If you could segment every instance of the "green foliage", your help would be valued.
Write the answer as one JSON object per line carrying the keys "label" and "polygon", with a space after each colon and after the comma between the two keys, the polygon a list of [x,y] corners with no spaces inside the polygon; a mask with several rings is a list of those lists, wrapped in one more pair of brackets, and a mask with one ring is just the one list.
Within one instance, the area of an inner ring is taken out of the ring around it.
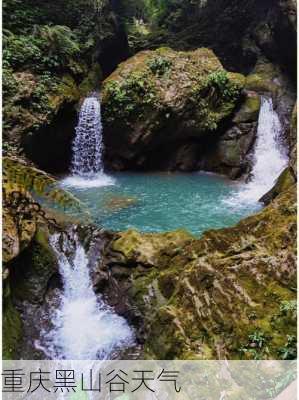
{"label": "green foliage", "polygon": [[297,302],[296,300],[293,300],[289,301],[282,301],[280,305],[280,313],[285,316],[289,314],[296,316],[297,308]]}
{"label": "green foliage", "polygon": [[287,335],[287,341],[284,346],[279,349],[278,352],[279,356],[284,360],[287,360],[296,359],[297,355],[297,340],[296,336],[292,335]]}
{"label": "green foliage", "polygon": [[247,357],[252,358],[256,360],[265,358],[265,357],[269,352],[269,350],[266,344],[270,338],[263,332],[258,329],[248,335],[248,341],[246,345],[242,346],[239,350],[240,353],[246,355]]}
{"label": "green foliage", "polygon": [[46,44],[47,49],[49,55],[57,54],[58,56],[66,58],[76,56],[80,51],[80,46],[78,42],[76,36],[69,27],[60,25],[50,26],[46,25],[39,28],[39,34],[41,38]]}
{"label": "green foliage", "polygon": [[104,114],[108,121],[112,122],[114,119],[114,114],[119,116],[119,112],[121,112],[124,118],[132,115],[136,110],[138,106],[142,107],[153,103],[155,96],[153,90],[154,90],[148,79],[141,73],[132,73],[129,77],[122,82],[114,81],[110,81],[105,88],[105,94],[108,100],[105,104]]}
{"label": "green foliage", "polygon": [[155,57],[149,60],[147,64],[149,68],[153,74],[161,76],[165,74],[168,70],[169,71],[172,65],[172,61],[166,58],[159,56],[157,57]]}
{"label": "green foliage", "polygon": [[18,83],[13,74],[13,72],[11,68],[3,68],[2,75],[2,80],[3,78],[2,85],[2,91],[3,97],[5,100],[10,97],[13,97],[18,91]]}
{"label": "green foliage", "polygon": [[267,340],[265,335],[262,331],[256,330],[258,331],[255,331],[251,334],[248,336],[250,343],[255,345],[259,348],[261,349],[263,347]]}
{"label": "green foliage", "polygon": [[211,90],[210,95],[219,97],[223,99],[231,101],[235,101],[238,97],[240,93],[240,88],[235,84],[231,82],[226,71],[220,70],[222,71],[217,71],[210,74],[207,79],[207,85]]}
{"label": "green foliage", "polygon": [[3,62],[5,67],[9,67],[17,70],[21,68],[28,68],[32,66],[35,68],[41,63],[42,55],[42,44],[39,39],[32,35],[15,35],[11,33],[4,36],[3,41]]}

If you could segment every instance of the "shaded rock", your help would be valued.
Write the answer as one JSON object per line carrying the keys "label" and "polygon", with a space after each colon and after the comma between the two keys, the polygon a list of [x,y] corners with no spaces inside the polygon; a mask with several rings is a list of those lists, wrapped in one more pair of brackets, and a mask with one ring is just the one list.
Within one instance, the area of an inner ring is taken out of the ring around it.
{"label": "shaded rock", "polygon": [[258,119],[261,104],[261,100],[259,95],[257,93],[253,92],[248,92],[245,100],[241,106],[240,110],[238,111],[233,120],[234,123],[243,123],[256,122]]}
{"label": "shaded rock", "polygon": [[232,180],[240,177],[246,173],[248,174],[252,165],[251,150],[255,141],[257,129],[257,122],[261,103],[259,95],[254,92],[248,92],[240,108],[236,113],[231,124],[219,138],[216,143],[205,148],[200,165],[202,169],[228,175]]}
{"label": "shaded rock", "polygon": [[272,96],[274,107],[278,114],[284,130],[284,136],[286,140],[289,130],[292,112],[296,99],[296,93],[293,84],[286,75],[282,73],[278,67],[270,63],[264,59],[260,59],[251,74],[247,76],[245,86],[247,90],[252,90],[261,95]]}
{"label": "shaded rock", "polygon": [[227,73],[223,68],[213,52],[207,49],[201,49],[191,52],[176,52],[167,48],[162,48],[155,51],[147,51],[139,53],[124,63],[109,77],[104,81],[102,93],[104,132],[104,137],[106,148],[106,162],[109,167],[117,169],[148,169],[153,167],[158,153],[162,147],[177,149],[189,143],[191,139],[200,140],[207,137],[215,137],[214,133],[225,119],[231,116],[238,103],[244,82],[244,76],[237,74]]}

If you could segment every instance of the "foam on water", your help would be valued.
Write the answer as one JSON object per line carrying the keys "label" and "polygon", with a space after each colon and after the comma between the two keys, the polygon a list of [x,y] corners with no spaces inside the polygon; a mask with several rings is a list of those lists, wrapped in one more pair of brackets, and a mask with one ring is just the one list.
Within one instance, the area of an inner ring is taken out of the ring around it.
{"label": "foam on water", "polygon": [[53,308],[51,318],[52,329],[48,332],[43,334],[43,346],[40,346],[51,359],[85,360],[108,359],[115,349],[131,347],[134,343],[134,334],[125,319],[117,315],[111,308],[106,305],[101,297],[97,297],[93,290],[88,265],[88,259],[84,249],[80,243],[75,233],[71,240],[64,235],[56,234],[50,238],[50,243],[57,257],[60,272],[63,282],[63,290],[61,295],[59,308]]}
{"label": "foam on water", "polygon": [[115,179],[105,174],[100,172],[100,173],[95,174],[91,177],[87,178],[79,176],[69,176],[62,180],[61,183],[62,186],[67,188],[68,187],[73,187],[81,189],[88,188],[93,188],[116,185],[115,184]]}

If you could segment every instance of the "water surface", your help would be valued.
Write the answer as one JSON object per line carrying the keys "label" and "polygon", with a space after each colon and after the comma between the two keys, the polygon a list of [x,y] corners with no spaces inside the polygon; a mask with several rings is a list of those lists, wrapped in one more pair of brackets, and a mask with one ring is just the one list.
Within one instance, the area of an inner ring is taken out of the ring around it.
{"label": "water surface", "polygon": [[110,230],[121,231],[131,228],[144,232],[161,232],[179,229],[185,229],[196,235],[200,235],[203,231],[213,228],[217,228],[234,225],[242,218],[251,214],[261,207],[256,201],[238,204],[233,200],[243,184],[230,181],[224,177],[215,174],[197,173],[115,173],[110,175],[98,175],[93,182],[74,177],[63,180],[60,185],[69,190],[85,204],[91,214],[93,221],[100,226]]}

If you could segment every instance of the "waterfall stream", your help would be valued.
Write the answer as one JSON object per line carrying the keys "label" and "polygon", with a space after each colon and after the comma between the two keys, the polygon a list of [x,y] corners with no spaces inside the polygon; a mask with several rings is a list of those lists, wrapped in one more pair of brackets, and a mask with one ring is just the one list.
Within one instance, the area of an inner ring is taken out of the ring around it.
{"label": "waterfall stream", "polygon": [[95,97],[89,97],[84,100],[80,113],[78,126],[76,128],[76,133],[73,145],[72,174],[77,175],[87,178],[95,174],[103,171],[102,155],[103,147],[102,133],[101,112],[101,108],[99,100]]}
{"label": "waterfall stream", "polygon": [[71,171],[72,175],[64,180],[65,185],[84,187],[96,187],[113,185],[115,181],[104,173],[103,156],[103,151],[104,147],[102,134],[103,130],[101,118],[101,106],[99,97],[96,94],[85,99],[81,107],[78,124],[75,130],[75,137],[73,142],[72,151],[73,153],[71,165]]}
{"label": "waterfall stream", "polygon": [[119,316],[105,303],[101,297],[95,295],[92,286],[87,255],[75,232],[71,232],[71,238],[67,238],[65,234],[56,234],[51,237],[50,243],[57,257],[60,275],[62,276],[63,286],[59,301],[59,306],[53,309],[50,316],[52,328],[49,332],[43,334],[43,351],[52,359],[86,360],[109,359],[114,351],[134,346],[134,334],[125,319]]}
{"label": "waterfall stream", "polygon": [[277,113],[273,107],[273,103],[271,98],[262,97],[261,102],[261,106],[258,123],[257,137],[254,149],[253,158],[253,165],[250,182],[242,186],[235,200],[242,206],[242,203],[256,202],[273,187],[280,174],[288,164],[288,157],[287,152],[282,142],[282,127]]}

